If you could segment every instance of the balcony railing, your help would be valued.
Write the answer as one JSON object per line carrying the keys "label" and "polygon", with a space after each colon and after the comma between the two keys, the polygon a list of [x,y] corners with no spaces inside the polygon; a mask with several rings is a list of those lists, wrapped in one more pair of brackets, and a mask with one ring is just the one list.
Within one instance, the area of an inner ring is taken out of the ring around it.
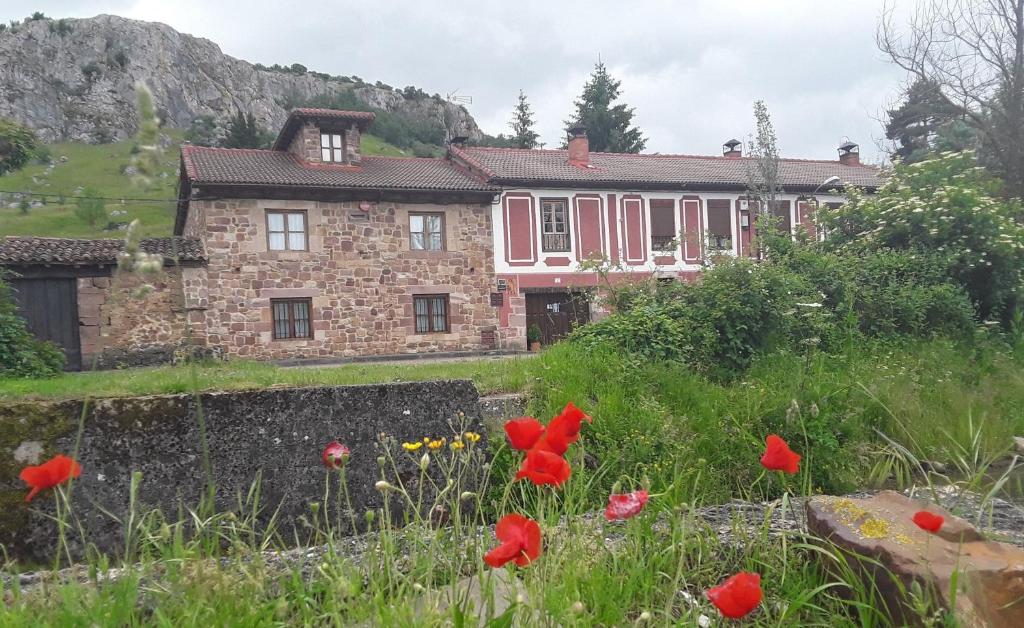
{"label": "balcony railing", "polygon": [[546,252],[564,252],[570,250],[570,243],[568,234],[547,233],[542,235],[542,249]]}

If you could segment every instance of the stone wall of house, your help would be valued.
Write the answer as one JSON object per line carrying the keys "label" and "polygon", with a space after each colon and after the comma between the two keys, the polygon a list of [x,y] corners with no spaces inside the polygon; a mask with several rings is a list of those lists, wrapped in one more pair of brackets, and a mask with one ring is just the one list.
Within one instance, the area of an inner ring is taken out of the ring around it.
{"label": "stone wall of house", "polygon": [[[116,273],[112,276],[79,277],[78,285],[79,330],[84,367],[110,368],[171,362],[176,352],[188,342],[187,319],[183,298],[182,269],[168,268],[162,273],[152,276],[137,276]],[[183,269],[187,272],[202,269]]]}
{"label": "stone wall of house", "polygon": [[[495,349],[499,311],[489,303],[495,284],[490,207],[468,204],[435,205],[423,204],[257,200],[236,200],[195,200],[192,207],[204,216],[207,263],[205,296],[200,285],[186,284],[186,303],[204,307],[203,326],[207,344],[229,356],[258,359],[296,359]],[[271,299],[277,298],[311,298],[313,338],[276,340],[272,338]],[[268,251],[266,210],[304,210],[308,227],[308,251]],[[445,217],[445,251],[409,250],[409,212],[442,212]],[[413,310],[413,296],[448,294],[450,327],[448,333],[415,333]]]}

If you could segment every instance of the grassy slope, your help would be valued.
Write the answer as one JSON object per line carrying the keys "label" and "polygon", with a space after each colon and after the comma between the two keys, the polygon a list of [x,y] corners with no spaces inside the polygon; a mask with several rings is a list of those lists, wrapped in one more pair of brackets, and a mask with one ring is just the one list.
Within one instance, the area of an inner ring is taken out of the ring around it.
{"label": "grassy slope", "polygon": [[[117,222],[140,221],[143,236],[169,236],[173,227],[181,132],[169,131],[174,143],[167,149],[163,163],[166,177],[153,179],[149,184],[138,184],[121,172],[131,161],[132,140],[107,145],[92,145],[72,143],[55,144],[48,147],[55,163],[50,176],[45,175],[46,165],[32,164],[17,172],[0,177],[0,191],[64,195],[65,201],[62,205],[57,198],[48,197],[46,207],[31,208],[26,216],[17,208],[7,207],[9,200],[0,206],[0,237],[7,235],[98,238],[118,238],[122,232],[115,230],[105,230],[103,225],[93,227],[75,217],[73,197],[77,188],[88,187],[96,191],[97,195],[117,199],[144,199],[148,201],[112,200],[107,202],[107,211],[121,210],[127,213],[111,218]],[[364,135],[362,139],[363,153],[369,155],[403,156],[404,152],[372,135]],[[60,162],[62,156],[68,157],[66,162]]]}

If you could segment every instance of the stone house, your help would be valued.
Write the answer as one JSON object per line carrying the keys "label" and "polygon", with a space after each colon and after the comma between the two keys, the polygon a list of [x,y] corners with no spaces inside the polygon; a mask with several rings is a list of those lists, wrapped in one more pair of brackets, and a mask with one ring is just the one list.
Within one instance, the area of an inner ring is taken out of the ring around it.
{"label": "stone house", "polygon": [[[364,356],[526,349],[526,328],[536,323],[549,343],[601,313],[587,299],[599,281],[587,262],[604,259],[618,276],[653,274],[663,279],[690,280],[716,255],[750,255],[756,235],[752,201],[746,192],[749,163],[736,140],[726,143],[722,156],[590,154],[584,129],[576,129],[565,150],[528,150],[469,147],[455,137],[445,158],[363,156],[360,137],[373,122],[373,113],[317,109],[292,110],[270,150],[182,147],[174,237],[144,242],[167,259],[167,271],[141,304],[133,302],[122,315],[112,307],[141,279],[111,273],[119,242],[8,238],[0,243],[0,263],[23,274],[18,287],[37,296],[21,301],[34,330],[59,342],[85,366],[97,355],[101,365],[165,360],[187,345],[228,357],[273,360],[331,359]],[[857,146],[846,142],[837,161],[781,160],[783,194],[775,211],[784,230],[816,235],[814,209],[821,203],[842,203],[842,183],[873,189],[881,183],[878,170],[860,164]],[[31,306],[61,292],[43,279],[64,280],[62,302],[76,307]]]}

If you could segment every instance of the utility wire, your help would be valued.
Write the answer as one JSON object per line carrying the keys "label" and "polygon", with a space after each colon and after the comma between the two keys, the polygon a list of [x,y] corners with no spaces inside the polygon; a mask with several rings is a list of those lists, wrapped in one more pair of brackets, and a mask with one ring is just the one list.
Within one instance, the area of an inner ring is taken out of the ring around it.
{"label": "utility wire", "polygon": [[16,194],[26,196],[40,197],[45,199],[46,197],[61,198],[72,200],[82,199],[115,201],[124,202],[140,202],[163,203],[176,202],[180,199],[175,198],[171,199],[152,199],[120,197],[87,196],[63,194],[32,192],[28,191],[0,190],[0,193],[9,194]]}

